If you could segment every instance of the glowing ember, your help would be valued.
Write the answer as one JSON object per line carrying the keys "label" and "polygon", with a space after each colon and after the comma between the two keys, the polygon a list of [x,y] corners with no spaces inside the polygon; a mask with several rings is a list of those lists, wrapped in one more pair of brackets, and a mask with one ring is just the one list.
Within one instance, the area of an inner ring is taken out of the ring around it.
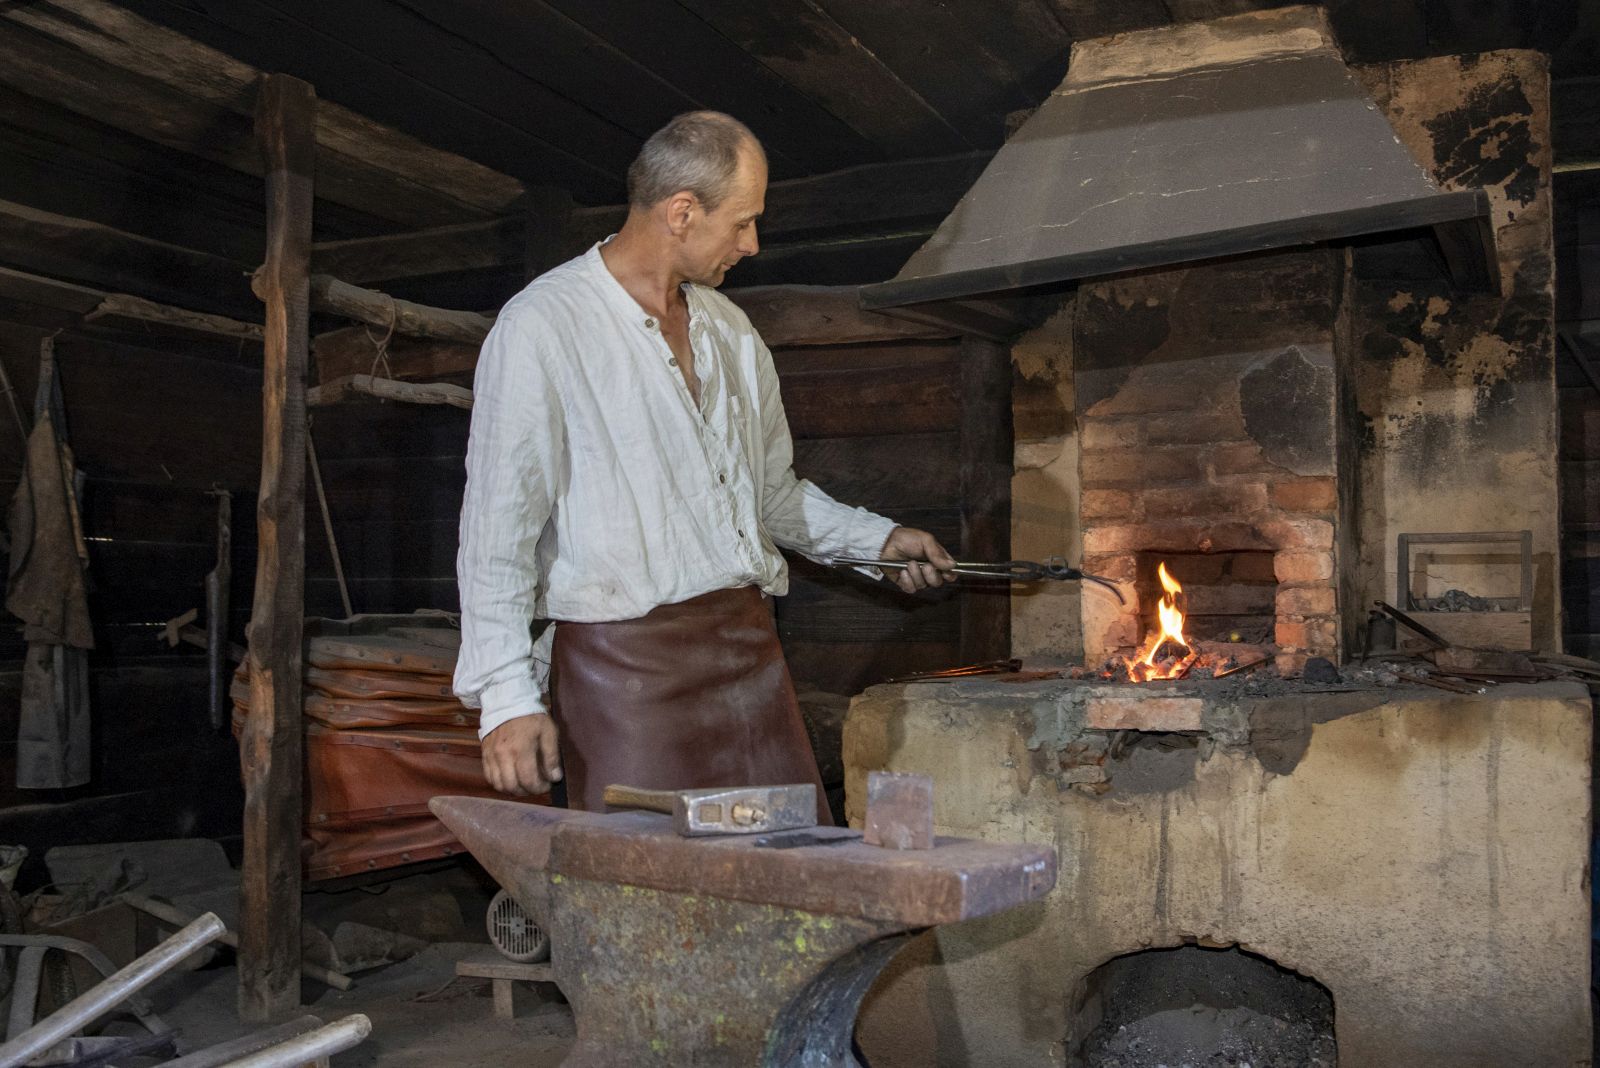
{"label": "glowing ember", "polygon": [[[1184,614],[1178,601],[1183,587],[1169,574],[1163,561],[1158,568],[1158,577],[1165,592],[1157,607],[1159,628],[1150,633],[1141,649],[1132,657],[1126,659],[1125,666],[1130,680],[1136,682],[1180,678],[1187,674],[1199,655],[1190,645],[1183,632]],[[1169,643],[1183,650],[1183,656],[1170,656],[1158,661],[1158,655],[1169,650]]]}

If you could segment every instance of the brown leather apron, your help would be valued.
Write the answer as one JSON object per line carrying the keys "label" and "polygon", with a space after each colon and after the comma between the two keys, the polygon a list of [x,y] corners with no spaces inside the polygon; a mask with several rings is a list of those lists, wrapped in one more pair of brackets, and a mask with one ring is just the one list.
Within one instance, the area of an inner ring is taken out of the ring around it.
{"label": "brown leather apron", "polygon": [[576,809],[603,811],[604,786],[615,783],[655,789],[675,789],[816,782],[820,821],[831,824],[817,768],[767,602],[757,587],[740,587],[658,607],[637,620],[601,623],[559,623],[555,632],[551,672],[552,711],[559,727],[569,804]]}

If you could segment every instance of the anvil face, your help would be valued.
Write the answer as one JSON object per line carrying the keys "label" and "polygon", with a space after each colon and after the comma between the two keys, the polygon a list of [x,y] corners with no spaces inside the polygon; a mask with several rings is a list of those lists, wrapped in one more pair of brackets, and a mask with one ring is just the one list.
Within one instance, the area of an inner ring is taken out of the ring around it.
{"label": "anvil face", "polygon": [[432,801],[434,812],[550,933],[554,976],[575,1010],[579,1036],[567,1065],[672,1065],[851,1068],[850,1035],[859,1003],[876,975],[909,935],[936,924],[994,914],[1044,896],[1055,884],[1055,853],[1049,847],[938,839],[932,849],[903,852],[866,845],[855,831],[833,830],[827,840],[786,849],[765,848],[757,837],[685,838],[674,832],[671,817],[641,811],[594,815],[487,799],[451,797]]}

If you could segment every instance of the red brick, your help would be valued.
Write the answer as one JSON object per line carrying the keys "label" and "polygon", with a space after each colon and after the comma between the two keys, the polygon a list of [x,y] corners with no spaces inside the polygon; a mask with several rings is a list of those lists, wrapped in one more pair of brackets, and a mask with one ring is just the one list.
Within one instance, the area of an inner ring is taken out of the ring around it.
{"label": "red brick", "polygon": [[1334,536],[1332,523],[1321,519],[1287,518],[1274,520],[1259,524],[1260,533],[1272,545],[1281,549],[1331,550]]}
{"label": "red brick", "polygon": [[1227,442],[1236,442],[1245,437],[1246,432],[1241,413],[1236,409],[1218,411],[1179,413],[1151,417],[1145,431],[1146,440],[1152,444],[1202,444],[1217,445]]}
{"label": "red brick", "polygon": [[1092,695],[1086,703],[1086,726],[1092,729],[1154,731],[1197,731],[1201,729],[1202,702],[1200,698],[1136,694]]}
{"label": "red brick", "polygon": [[1084,555],[1127,552],[1147,543],[1145,536],[1146,527],[1136,524],[1127,524],[1115,525],[1095,525],[1083,532],[1082,542]]}
{"label": "red brick", "polygon": [[1127,616],[1118,616],[1091,633],[1092,625],[1086,622],[1084,626],[1084,642],[1086,649],[1102,650],[1105,654],[1119,649],[1132,651],[1140,642],[1140,625],[1137,617]]}
{"label": "red brick", "polygon": [[1309,478],[1275,483],[1271,488],[1270,495],[1273,506],[1292,512],[1332,512],[1336,505],[1337,496],[1334,478]]}
{"label": "red brick", "polygon": [[1080,506],[1082,516],[1087,519],[1109,519],[1124,520],[1140,518],[1142,514],[1137,498],[1129,491],[1121,490],[1091,489],[1083,491]]}
{"label": "red brick", "polygon": [[1336,611],[1335,591],[1330,587],[1279,589],[1276,600],[1276,613],[1281,616],[1330,615]]}
{"label": "red brick", "polygon": [[1336,622],[1328,619],[1307,619],[1302,622],[1279,620],[1275,628],[1275,642],[1281,649],[1308,651],[1315,653],[1329,653],[1336,645]]}
{"label": "red brick", "polygon": [[1267,461],[1259,446],[1251,443],[1218,446],[1211,451],[1209,458],[1212,469],[1215,473],[1222,475],[1257,473],[1281,473],[1281,469]]}
{"label": "red brick", "polygon": [[1282,649],[1305,649],[1309,641],[1309,632],[1307,623],[1280,620],[1276,623],[1274,638],[1276,644]]}
{"label": "red brick", "polygon": [[1306,583],[1330,580],[1333,575],[1333,556],[1331,552],[1286,551],[1276,553],[1274,557],[1274,569],[1277,580],[1282,583]]}
{"label": "red brick", "polygon": [[1091,555],[1086,552],[1082,559],[1081,567],[1084,571],[1119,582],[1135,582],[1137,574],[1137,558],[1131,554],[1113,554]]}
{"label": "red brick", "polygon": [[1149,449],[1129,449],[1115,450],[1084,450],[1080,468],[1083,486],[1089,488],[1167,484],[1192,481],[1200,477],[1202,467],[1199,451],[1179,448]]}
{"label": "red brick", "polygon": [[1081,425],[1080,445],[1084,449],[1120,449],[1143,445],[1142,423],[1138,421],[1087,419]]}
{"label": "red brick", "polygon": [[1279,674],[1285,677],[1296,677],[1302,674],[1305,665],[1311,655],[1303,652],[1281,652],[1275,656],[1275,665]]}
{"label": "red brick", "polygon": [[1114,395],[1096,403],[1087,414],[1092,418],[1121,415],[1147,415],[1159,413],[1185,412],[1193,410],[1202,391],[1197,383],[1170,376],[1166,380],[1127,386]]}
{"label": "red brick", "polygon": [[1260,483],[1247,483],[1230,486],[1216,486],[1202,483],[1186,487],[1154,488],[1141,494],[1148,516],[1250,515],[1265,510],[1267,501],[1266,487]]}

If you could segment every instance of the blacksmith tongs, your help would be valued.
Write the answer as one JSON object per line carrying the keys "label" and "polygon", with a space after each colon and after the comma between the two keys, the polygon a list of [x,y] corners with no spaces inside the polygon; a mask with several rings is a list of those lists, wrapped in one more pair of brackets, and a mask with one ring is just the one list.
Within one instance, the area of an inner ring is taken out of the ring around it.
{"label": "blacksmith tongs", "polygon": [[[1022,583],[1050,580],[1061,581],[1079,580],[1093,582],[1106,588],[1124,605],[1125,598],[1114,582],[1104,577],[1085,573],[1068,565],[1063,557],[1053,556],[1042,562],[1016,560],[999,563],[965,562],[956,561],[954,568],[940,569],[942,573]],[[909,561],[834,557],[829,562],[835,566],[861,567],[866,566],[904,570],[908,565]]]}

